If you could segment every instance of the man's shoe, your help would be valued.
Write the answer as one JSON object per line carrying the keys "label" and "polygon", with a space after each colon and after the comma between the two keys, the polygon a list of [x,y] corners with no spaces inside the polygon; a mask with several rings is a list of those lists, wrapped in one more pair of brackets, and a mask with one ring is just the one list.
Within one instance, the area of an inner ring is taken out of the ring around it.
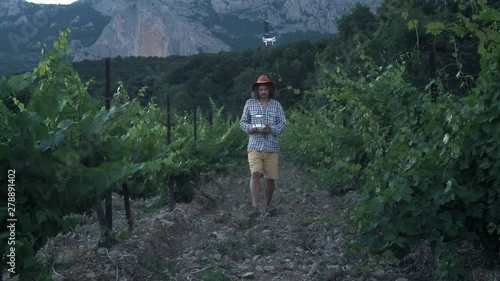
{"label": "man's shoe", "polygon": [[249,217],[252,219],[256,218],[260,216],[260,212],[259,212],[258,208],[252,207],[252,209],[249,213]]}
{"label": "man's shoe", "polygon": [[275,215],[277,211],[276,208],[271,205],[266,205],[265,212],[266,210],[266,216],[273,216]]}

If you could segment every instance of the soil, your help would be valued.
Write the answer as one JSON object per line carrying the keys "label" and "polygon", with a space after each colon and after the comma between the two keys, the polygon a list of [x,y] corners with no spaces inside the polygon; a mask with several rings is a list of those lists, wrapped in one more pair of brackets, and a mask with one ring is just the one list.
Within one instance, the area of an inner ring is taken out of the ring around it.
{"label": "soil", "polygon": [[[155,208],[150,207],[155,200],[135,200],[131,201],[134,220],[132,233],[128,231],[122,199],[115,194],[113,204],[115,244],[109,248],[97,246],[99,229],[96,217],[79,217],[80,223],[73,232],[55,237],[39,252],[38,259],[51,269],[51,277],[55,280],[122,280],[197,280],[212,281],[235,280],[279,280],[294,281],[325,280],[408,281],[433,280],[431,255],[427,247],[422,246],[402,262],[370,259],[362,252],[348,246],[356,238],[353,229],[344,215],[356,198],[353,192],[338,196],[332,196],[326,191],[315,187],[310,181],[311,177],[299,167],[282,160],[280,175],[273,201],[278,213],[268,217],[261,208],[262,215],[253,219],[248,216],[251,209],[248,171],[244,169],[219,175],[201,185],[194,200],[190,203],[178,204],[171,211],[167,206]],[[496,280],[495,272],[486,270],[471,262],[468,269],[470,280]],[[260,202],[264,204],[264,192],[261,192]]]}

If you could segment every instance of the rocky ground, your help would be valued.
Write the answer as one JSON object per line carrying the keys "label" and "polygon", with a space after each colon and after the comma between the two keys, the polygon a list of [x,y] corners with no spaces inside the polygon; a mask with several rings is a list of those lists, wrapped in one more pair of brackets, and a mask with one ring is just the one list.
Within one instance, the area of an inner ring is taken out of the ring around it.
{"label": "rocky ground", "polygon": [[[341,214],[352,205],[355,195],[351,193],[340,197],[331,196],[325,191],[311,187],[306,174],[297,167],[283,163],[281,169],[281,177],[275,193],[274,201],[278,211],[274,216],[261,216],[255,219],[249,219],[250,198],[247,171],[235,172],[217,177],[201,187],[195,200],[188,204],[178,204],[172,212],[165,207],[150,209],[151,201],[132,201],[135,223],[133,232],[128,233],[125,223],[125,216],[122,202],[117,195],[114,201],[114,229],[118,242],[111,248],[97,247],[98,223],[93,217],[80,217],[81,224],[71,233],[54,238],[40,254],[38,258],[51,268],[53,280],[195,280],[214,281],[251,279],[268,281],[273,280],[300,281],[314,280],[379,281],[407,281],[432,280],[432,267],[428,249],[424,246],[402,262],[377,261],[367,259],[363,253],[351,250],[347,245],[355,238],[346,220]],[[478,269],[469,269],[470,280],[496,280],[494,273]],[[264,196],[261,192],[261,203]]]}

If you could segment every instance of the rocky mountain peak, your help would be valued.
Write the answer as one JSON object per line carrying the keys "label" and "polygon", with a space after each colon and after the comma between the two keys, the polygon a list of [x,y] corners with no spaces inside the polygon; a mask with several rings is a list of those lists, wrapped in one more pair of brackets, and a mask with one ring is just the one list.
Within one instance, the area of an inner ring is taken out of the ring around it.
{"label": "rocky mountain peak", "polygon": [[[272,34],[277,37],[277,44],[305,38],[311,39],[337,32],[336,21],[359,1],[374,9],[382,0],[194,0],[80,0],[70,5],[63,5],[56,7],[55,12],[47,12],[53,8],[40,6],[21,0],[0,0],[0,36],[8,38],[7,42],[15,40],[11,45],[16,47],[0,46],[0,59],[7,65],[17,67],[21,58],[24,65],[32,65],[40,52],[37,42],[50,43],[58,36],[59,31],[65,29],[68,25],[74,28],[70,38],[70,44],[74,60],[95,59],[110,56],[152,56],[189,55],[202,52],[207,53],[253,48],[262,46],[261,38],[264,32],[263,20],[268,20]],[[5,70],[0,64],[0,73]]]}
{"label": "rocky mountain peak", "polygon": [[112,19],[104,29],[96,43],[89,47],[73,44],[74,60],[90,59],[108,56],[154,56],[163,57],[171,55],[189,55],[203,52],[230,51],[229,45],[214,37],[198,22],[194,21],[172,9],[171,6],[160,0],[143,2],[123,0],[111,3],[107,1],[91,0],[91,5],[103,13],[111,15]]}

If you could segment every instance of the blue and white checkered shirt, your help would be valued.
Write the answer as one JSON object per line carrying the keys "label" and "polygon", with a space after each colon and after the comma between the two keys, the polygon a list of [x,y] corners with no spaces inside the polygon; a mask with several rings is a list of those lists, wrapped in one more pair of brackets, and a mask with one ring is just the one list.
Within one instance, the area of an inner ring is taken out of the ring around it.
{"label": "blue and white checkered shirt", "polygon": [[279,148],[277,136],[283,132],[286,127],[286,120],[284,111],[282,105],[277,101],[271,98],[268,102],[266,108],[263,108],[257,99],[252,98],[247,100],[243,110],[242,117],[240,121],[240,127],[245,133],[249,133],[252,125],[255,121],[255,115],[263,115],[263,123],[271,125],[271,133],[254,133],[250,134],[247,150],[252,150],[270,152],[279,152]]}

